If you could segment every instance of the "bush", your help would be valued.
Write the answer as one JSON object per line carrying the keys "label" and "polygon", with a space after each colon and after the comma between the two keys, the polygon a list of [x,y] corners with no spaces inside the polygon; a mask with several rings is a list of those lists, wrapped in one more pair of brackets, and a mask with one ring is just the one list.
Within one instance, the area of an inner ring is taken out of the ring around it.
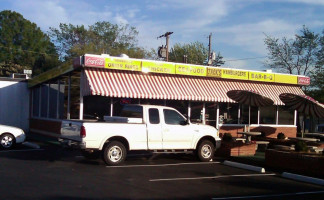
{"label": "bush", "polygon": [[224,133],[223,138],[222,136],[222,141],[227,142],[233,141],[232,140],[232,135],[229,133]]}
{"label": "bush", "polygon": [[280,132],[279,134],[278,132],[277,139],[285,139],[286,137],[284,133]]}
{"label": "bush", "polygon": [[297,141],[297,143],[295,145],[295,151],[300,152],[307,152],[308,150],[308,149],[307,145],[305,141]]}

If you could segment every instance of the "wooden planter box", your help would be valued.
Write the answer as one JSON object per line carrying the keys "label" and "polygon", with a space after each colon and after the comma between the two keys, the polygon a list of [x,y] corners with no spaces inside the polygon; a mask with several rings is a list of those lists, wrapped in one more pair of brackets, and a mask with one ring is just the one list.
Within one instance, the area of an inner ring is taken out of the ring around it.
{"label": "wooden planter box", "polygon": [[265,153],[265,161],[267,166],[284,170],[289,170],[293,172],[305,174],[312,176],[315,176],[324,177],[324,156],[322,155],[318,155],[306,153],[300,153],[292,151],[283,151],[271,149],[267,149]]}
{"label": "wooden planter box", "polygon": [[233,142],[225,143],[227,142],[222,142],[222,144],[220,148],[216,151],[215,155],[218,156],[224,157],[237,156],[254,156],[256,151],[256,144],[254,143],[250,144],[246,144],[241,142]]}

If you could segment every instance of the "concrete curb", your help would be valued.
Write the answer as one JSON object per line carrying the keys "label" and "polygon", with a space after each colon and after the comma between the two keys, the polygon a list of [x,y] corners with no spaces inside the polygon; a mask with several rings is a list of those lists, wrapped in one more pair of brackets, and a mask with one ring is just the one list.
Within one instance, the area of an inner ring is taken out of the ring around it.
{"label": "concrete curb", "polygon": [[283,172],[281,176],[285,178],[296,180],[298,181],[310,183],[320,185],[324,185],[324,180],[322,179],[316,178],[305,176],[300,175],[296,174],[289,173],[287,172]]}
{"label": "concrete curb", "polygon": [[240,163],[229,161],[228,162],[227,160],[222,163],[225,165],[226,165],[239,168],[245,169],[258,172],[263,173],[265,173],[265,169],[261,167],[258,167],[250,165]]}
{"label": "concrete curb", "polygon": [[41,148],[40,147],[40,146],[34,143],[28,142],[23,142],[22,145],[32,148],[37,149]]}

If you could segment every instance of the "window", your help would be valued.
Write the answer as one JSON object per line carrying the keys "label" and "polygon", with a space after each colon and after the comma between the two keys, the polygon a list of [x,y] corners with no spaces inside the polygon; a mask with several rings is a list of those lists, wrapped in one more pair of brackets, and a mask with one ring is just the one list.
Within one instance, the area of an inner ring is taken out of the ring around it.
{"label": "window", "polygon": [[33,112],[32,110],[32,115],[33,117],[37,117],[39,116],[40,108],[39,110],[40,106],[40,87],[36,87],[32,89],[32,95],[33,93],[32,101],[33,105],[32,106]]}
{"label": "window", "polygon": [[279,106],[278,109],[278,124],[281,125],[294,125],[294,112],[293,110],[289,110],[285,107],[283,106]]}
{"label": "window", "polygon": [[[249,106],[247,105],[242,105],[241,114],[241,124],[248,124],[249,122]],[[250,124],[257,124],[258,122],[258,107],[251,106],[250,109]]]}
{"label": "window", "polygon": [[276,124],[276,106],[267,106],[265,107],[260,107],[260,124]]}
{"label": "window", "polygon": [[176,125],[180,125],[184,123],[185,121],[185,119],[177,112],[173,110],[164,109],[164,111],[163,109],[165,122],[167,124]]}
{"label": "window", "polygon": [[108,97],[100,96],[84,96],[84,111],[83,118],[86,119],[97,119],[95,118],[99,117],[99,119],[103,119],[105,115],[110,115],[110,100]]}
{"label": "window", "polygon": [[229,103],[220,103],[219,106],[219,123],[222,124],[238,124],[238,114],[239,104]]}
{"label": "window", "polygon": [[202,123],[202,119],[203,103],[201,102],[191,102],[190,108],[191,106],[191,111],[190,120],[191,122]]}
{"label": "window", "polygon": [[149,120],[151,124],[159,124],[160,122],[159,113],[158,109],[154,108],[150,108],[149,111]]}
{"label": "window", "polygon": [[139,118],[143,118],[143,108],[142,106],[134,105],[125,105],[122,109],[122,110],[120,114],[121,117],[126,117]]}

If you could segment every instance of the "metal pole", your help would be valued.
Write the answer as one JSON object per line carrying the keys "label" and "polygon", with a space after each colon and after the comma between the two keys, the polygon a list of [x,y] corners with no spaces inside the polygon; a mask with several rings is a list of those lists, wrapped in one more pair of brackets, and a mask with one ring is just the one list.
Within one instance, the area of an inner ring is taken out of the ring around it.
{"label": "metal pole", "polygon": [[208,58],[208,65],[210,65],[209,62],[210,64],[211,54],[211,41],[212,33],[210,33],[209,38],[209,43],[208,47],[209,45]]}
{"label": "metal pole", "polygon": [[71,74],[69,74],[68,81],[68,98],[67,102],[68,100],[67,105],[67,119],[70,119],[70,102],[71,96],[70,98],[71,94]]}
{"label": "metal pole", "polygon": [[169,55],[169,35],[166,35],[166,44],[167,48],[166,55],[166,60],[168,63]]}

